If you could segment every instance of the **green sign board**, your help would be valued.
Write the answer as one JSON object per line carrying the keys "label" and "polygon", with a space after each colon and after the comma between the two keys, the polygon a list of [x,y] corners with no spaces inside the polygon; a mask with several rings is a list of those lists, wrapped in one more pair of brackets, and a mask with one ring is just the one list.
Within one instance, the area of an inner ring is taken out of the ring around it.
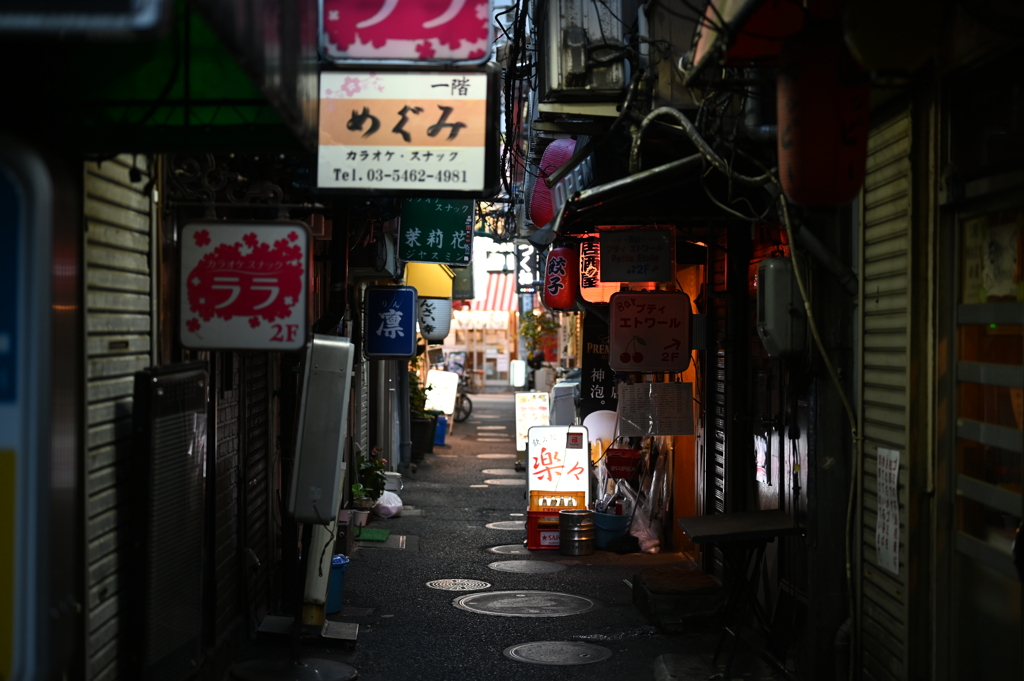
{"label": "green sign board", "polygon": [[439,199],[407,198],[402,201],[400,232],[399,259],[408,262],[440,263],[464,268],[470,264],[475,210],[475,202],[471,199]]}
{"label": "green sign board", "polygon": [[453,280],[453,300],[470,300],[475,298],[473,275],[473,266],[455,269],[455,276]]}

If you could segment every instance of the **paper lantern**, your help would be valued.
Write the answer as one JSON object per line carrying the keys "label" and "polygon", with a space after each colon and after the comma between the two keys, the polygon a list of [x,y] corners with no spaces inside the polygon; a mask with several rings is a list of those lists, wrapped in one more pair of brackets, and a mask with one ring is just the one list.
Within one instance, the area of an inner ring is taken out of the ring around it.
{"label": "paper lantern", "polygon": [[552,248],[548,255],[544,281],[543,300],[545,306],[552,310],[567,311],[574,308],[578,294],[579,280],[579,256],[574,248],[566,247]]}
{"label": "paper lantern", "polygon": [[451,327],[452,315],[452,299],[422,298],[419,301],[419,313],[418,320],[421,333],[428,342],[442,342],[448,335]]}
{"label": "paper lantern", "polygon": [[794,202],[808,206],[837,207],[850,202],[857,194],[864,180],[867,149],[870,85],[866,74],[856,64],[846,49],[840,31],[825,27],[816,27],[805,31],[787,41],[781,54],[777,88],[778,148],[780,178],[784,192]]}
{"label": "paper lantern", "polygon": [[571,139],[559,139],[550,143],[545,149],[542,155],[538,176],[534,186],[530,204],[530,218],[537,227],[542,227],[548,224],[554,217],[554,211],[559,207],[553,206],[553,191],[543,181],[569,160],[575,151],[575,141]]}

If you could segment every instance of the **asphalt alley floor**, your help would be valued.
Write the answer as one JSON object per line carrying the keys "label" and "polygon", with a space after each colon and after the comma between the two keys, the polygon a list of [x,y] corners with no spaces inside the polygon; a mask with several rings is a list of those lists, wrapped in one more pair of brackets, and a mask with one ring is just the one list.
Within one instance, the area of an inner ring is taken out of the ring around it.
{"label": "asphalt alley floor", "polygon": [[[635,573],[645,568],[686,561],[681,553],[621,555],[600,551],[591,556],[567,557],[556,551],[534,551],[527,555],[499,555],[488,551],[495,546],[524,544],[525,530],[487,529],[487,524],[503,521],[526,521],[526,472],[515,472],[513,395],[473,395],[474,409],[467,422],[455,425],[444,446],[437,446],[404,481],[403,502],[417,513],[389,519],[372,517],[369,527],[391,530],[392,537],[405,537],[405,549],[358,547],[353,553],[344,579],[343,612],[328,619],[359,624],[358,642],[349,650],[307,644],[305,654],[352,664],[364,681],[498,681],[507,679],[584,680],[623,679],[704,680],[718,671],[710,666],[718,630],[667,635],[647,621],[633,603],[631,585]],[[584,596],[596,605],[584,613],[555,617],[510,617],[475,613],[457,608],[452,602],[468,593],[427,588],[427,582],[444,579],[480,580],[491,585],[483,591],[541,590]],[[604,661],[568,666],[540,665],[511,660],[502,653],[509,647],[536,641],[577,641],[603,646],[612,652]],[[523,574],[490,569],[492,562],[524,560],[558,563],[566,569],[547,574]],[[731,677],[753,681],[772,678],[754,655],[741,651]],[[515,479],[522,484],[495,484],[486,480]]]}

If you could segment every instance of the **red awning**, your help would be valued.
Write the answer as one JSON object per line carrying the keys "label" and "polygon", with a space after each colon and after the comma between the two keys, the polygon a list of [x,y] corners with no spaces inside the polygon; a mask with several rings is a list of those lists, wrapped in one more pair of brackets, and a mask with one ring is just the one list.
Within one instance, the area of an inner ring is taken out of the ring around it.
{"label": "red awning", "polygon": [[485,311],[514,311],[518,309],[516,302],[515,285],[515,274],[488,273],[488,277],[485,294],[472,300],[471,309]]}

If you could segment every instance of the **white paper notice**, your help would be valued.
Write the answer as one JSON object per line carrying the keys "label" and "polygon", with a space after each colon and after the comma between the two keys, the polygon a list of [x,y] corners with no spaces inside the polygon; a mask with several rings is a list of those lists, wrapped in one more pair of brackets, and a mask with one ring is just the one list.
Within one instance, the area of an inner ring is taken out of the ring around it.
{"label": "white paper notice", "polygon": [[619,435],[625,437],[639,436],[680,435],[693,435],[693,411],[692,384],[683,382],[664,383],[618,384]]}
{"label": "white paper notice", "polygon": [[876,547],[877,561],[880,566],[895,574],[899,575],[900,516],[898,494],[898,483],[900,451],[879,447],[877,451],[877,483],[878,505],[876,532]]}

